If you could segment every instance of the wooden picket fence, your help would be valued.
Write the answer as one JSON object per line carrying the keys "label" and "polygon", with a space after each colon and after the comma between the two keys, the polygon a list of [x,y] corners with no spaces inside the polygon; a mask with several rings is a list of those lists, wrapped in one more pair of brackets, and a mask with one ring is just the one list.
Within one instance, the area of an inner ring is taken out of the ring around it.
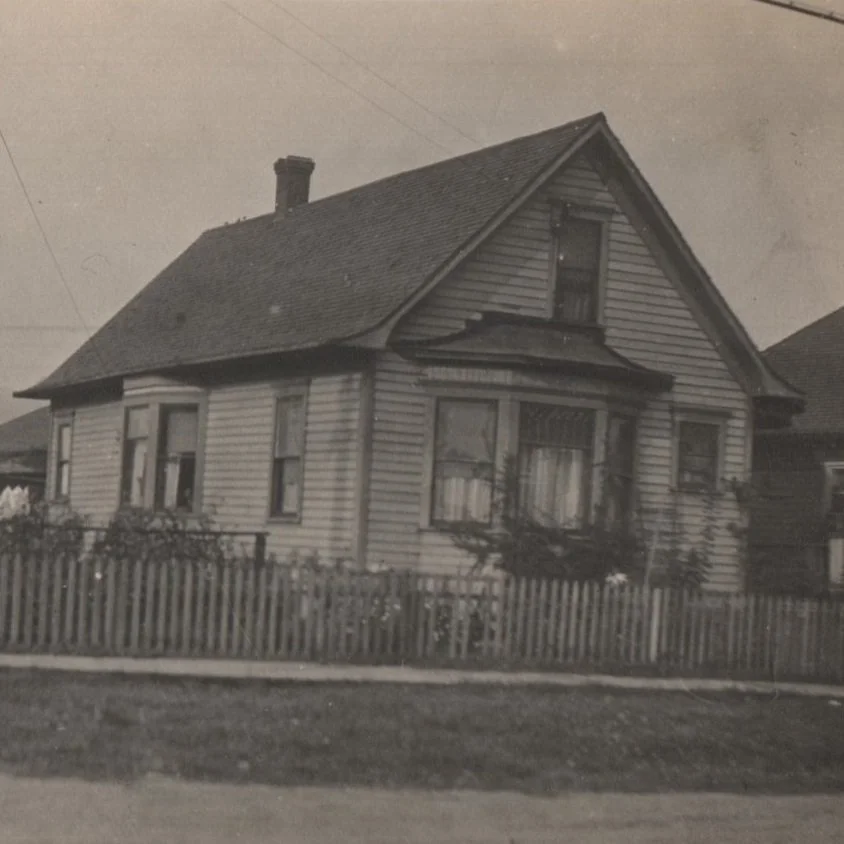
{"label": "wooden picket fence", "polygon": [[844,601],[804,600],[781,597],[651,589],[635,586],[473,576],[435,576],[413,571],[381,573],[318,570],[246,561],[219,563],[191,561],[156,562],[67,556],[54,558],[0,556],[0,649],[4,652],[335,661],[547,668],[813,680],[844,683]]}

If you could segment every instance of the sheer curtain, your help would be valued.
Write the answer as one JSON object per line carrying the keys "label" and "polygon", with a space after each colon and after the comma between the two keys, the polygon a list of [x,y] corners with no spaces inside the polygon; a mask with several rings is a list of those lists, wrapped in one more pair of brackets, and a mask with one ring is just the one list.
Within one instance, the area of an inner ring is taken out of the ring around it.
{"label": "sheer curtain", "polygon": [[542,525],[576,528],[582,525],[585,509],[586,474],[587,464],[586,454],[581,450],[539,446],[525,448],[523,458],[521,501],[527,515]]}
{"label": "sheer curtain", "polygon": [[594,411],[563,406],[523,403],[520,410],[519,453],[520,457],[520,507],[525,515],[542,525],[574,529],[582,528],[586,521],[589,499],[594,423]]}

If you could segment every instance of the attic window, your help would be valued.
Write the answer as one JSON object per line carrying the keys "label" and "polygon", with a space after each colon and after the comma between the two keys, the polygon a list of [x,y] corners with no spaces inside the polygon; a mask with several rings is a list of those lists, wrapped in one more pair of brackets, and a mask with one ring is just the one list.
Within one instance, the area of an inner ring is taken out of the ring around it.
{"label": "attic window", "polygon": [[552,273],[553,318],[566,323],[584,324],[595,323],[598,318],[598,307],[602,273],[605,236],[605,223],[602,215],[572,210],[567,207],[555,206],[552,211],[553,249]]}

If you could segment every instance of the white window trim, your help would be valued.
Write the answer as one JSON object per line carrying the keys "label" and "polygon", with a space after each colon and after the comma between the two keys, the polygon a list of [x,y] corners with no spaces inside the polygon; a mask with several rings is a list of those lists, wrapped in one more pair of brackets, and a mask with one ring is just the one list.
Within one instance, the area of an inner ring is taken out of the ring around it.
{"label": "white window trim", "polygon": [[[671,485],[672,489],[680,494],[696,497],[701,497],[711,494],[717,494],[723,491],[726,456],[727,423],[730,416],[729,412],[706,408],[694,409],[674,408],[673,415],[671,446],[672,450],[672,464]],[[682,488],[679,483],[679,474],[680,464],[679,457],[680,425],[685,422],[706,424],[718,427],[718,443],[715,482],[714,488],[706,490]]]}
{"label": "white window trim", "polygon": [[[269,523],[300,524],[303,519],[305,500],[309,403],[310,383],[308,379],[297,379],[278,384],[273,388],[273,409],[272,416],[273,422],[270,448],[265,521]],[[289,398],[301,398],[303,419],[302,445],[300,456],[300,472],[299,499],[296,513],[273,514],[273,499],[274,469],[279,406],[281,401]]]}
{"label": "white window trim", "polygon": [[610,225],[614,211],[602,207],[581,205],[558,198],[550,200],[551,228],[551,237],[548,274],[549,280],[546,307],[546,315],[548,319],[554,319],[556,302],[559,241],[559,229],[555,218],[560,217],[559,227],[565,226],[565,218],[589,220],[600,223],[601,227],[599,266],[595,307],[595,321],[582,324],[603,326],[608,272],[610,237]]}
{"label": "white window trim", "polygon": [[[50,463],[50,475],[47,481],[49,486],[46,491],[49,502],[65,504],[70,501],[70,494],[72,487],[73,463],[73,451],[75,435],[74,425],[75,415],[73,411],[59,411],[52,414],[51,427],[51,443],[52,459]],[[60,496],[58,492],[59,462],[60,430],[65,425],[70,425],[70,453],[68,457],[69,468],[68,475],[68,491],[66,495]]]}
{"label": "white window trim", "polygon": [[[419,529],[423,531],[440,531],[442,526],[433,521],[433,491],[437,402],[441,399],[487,400],[497,402],[497,417],[494,476],[497,480],[504,471],[507,454],[518,455],[520,407],[522,403],[548,404],[579,409],[592,409],[595,413],[591,458],[592,462],[588,503],[589,523],[593,523],[600,503],[599,491],[603,482],[602,469],[606,457],[608,417],[613,412],[632,416],[636,421],[637,447],[638,443],[638,413],[625,404],[608,403],[600,400],[502,387],[437,386],[430,389],[426,405],[424,425],[423,468],[420,489],[420,510]],[[639,476],[639,447],[635,451],[635,478]]]}
{"label": "white window trim", "polygon": [[207,393],[203,390],[168,390],[163,392],[155,392],[133,395],[123,400],[120,436],[120,465],[117,504],[118,510],[131,509],[132,505],[123,502],[124,470],[124,455],[126,439],[128,410],[135,408],[149,407],[149,427],[145,468],[146,472],[142,508],[155,512],[155,494],[158,466],[158,454],[163,408],[197,406],[197,446],[195,470],[195,491],[192,510],[184,515],[199,515],[202,511],[208,405]]}

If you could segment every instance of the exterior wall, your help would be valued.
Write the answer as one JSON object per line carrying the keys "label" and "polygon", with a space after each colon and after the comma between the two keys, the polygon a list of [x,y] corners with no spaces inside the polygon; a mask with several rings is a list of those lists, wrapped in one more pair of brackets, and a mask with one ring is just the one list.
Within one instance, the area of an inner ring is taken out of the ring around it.
{"label": "exterior wall", "polygon": [[295,552],[302,555],[317,551],[322,558],[351,555],[354,538],[358,414],[361,378],[359,373],[319,377],[311,380],[307,402],[302,514],[300,523],[268,520],[275,411],[274,385],[268,383],[233,386],[214,390],[209,396],[203,506],[221,525],[230,530],[269,531],[267,551],[283,559]]}
{"label": "exterior wall", "polygon": [[[750,452],[748,440],[749,404],[746,395],[689,308],[585,157],[568,165],[453,274],[429,294],[397,327],[395,339],[417,339],[444,335],[463,329],[466,319],[484,310],[511,310],[527,316],[547,317],[550,243],[548,201],[552,196],[612,211],[603,319],[609,346],[640,364],[673,374],[676,381],[672,393],[649,404],[640,420],[638,447],[640,505],[651,527],[668,504],[673,474],[673,413],[681,406],[727,413],[723,476],[747,478]],[[422,388],[414,385],[419,372],[389,353],[380,359],[376,373],[376,402],[370,520],[370,560],[400,564],[415,563],[424,568],[452,567],[467,563],[444,536],[418,528],[423,472],[422,447],[428,400]],[[720,504],[712,586],[732,590],[742,584],[737,542],[726,526],[740,516],[732,499],[726,494]],[[702,526],[704,507],[695,495],[680,498],[680,512],[686,534],[693,540]]]}
{"label": "exterior wall", "polygon": [[753,468],[754,484],[759,494],[751,514],[750,537],[752,548],[751,582],[763,589],[794,591],[811,587],[821,590],[826,588],[826,548],[827,538],[824,460],[837,461],[844,459],[842,444],[817,443],[804,436],[773,433],[768,435],[760,434],[755,438]]}
{"label": "exterior wall", "polygon": [[[117,507],[119,490],[121,462],[122,405],[119,401],[80,406],[74,409],[71,448],[70,491],[70,504],[74,510],[89,517],[93,525],[101,525],[107,522]],[[51,437],[50,448],[51,484],[54,484],[55,437]]]}
{"label": "exterior wall", "polygon": [[[306,444],[301,521],[296,523],[268,520],[275,414],[275,382],[220,387],[209,390],[202,487],[202,508],[225,531],[268,531],[267,551],[285,559],[293,551],[304,554],[317,550],[321,556],[349,555],[352,551],[356,513],[356,487],[358,448],[358,414],[361,380],[360,373],[314,377],[309,386],[305,430]],[[117,401],[107,404],[74,408],[70,494],[71,508],[90,517],[95,524],[106,523],[117,509],[120,481],[123,402]],[[50,467],[54,466],[55,441],[50,441]]]}

